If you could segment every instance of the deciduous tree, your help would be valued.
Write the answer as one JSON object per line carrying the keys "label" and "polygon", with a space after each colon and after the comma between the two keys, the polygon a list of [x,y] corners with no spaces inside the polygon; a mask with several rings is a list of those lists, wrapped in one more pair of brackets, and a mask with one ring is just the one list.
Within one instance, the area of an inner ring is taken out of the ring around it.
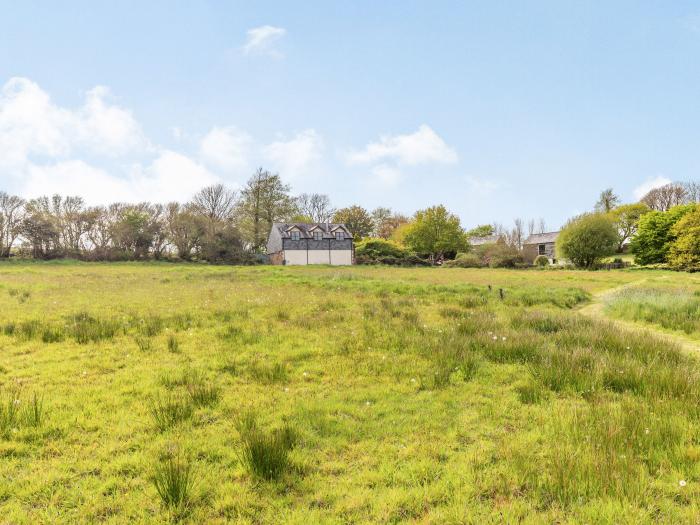
{"label": "deciduous tree", "polygon": [[612,221],[607,214],[597,213],[587,213],[579,216],[569,221],[560,233],[557,239],[556,246],[559,257],[567,259],[577,266],[584,268],[592,268],[604,257],[614,252],[618,241],[618,234]]}

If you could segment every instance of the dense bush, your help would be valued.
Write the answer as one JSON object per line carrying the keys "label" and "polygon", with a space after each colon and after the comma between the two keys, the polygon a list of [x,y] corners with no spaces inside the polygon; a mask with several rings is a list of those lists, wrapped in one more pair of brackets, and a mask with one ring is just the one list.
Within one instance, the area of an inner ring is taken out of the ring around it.
{"label": "dense bush", "polygon": [[534,260],[534,264],[537,266],[542,267],[546,267],[550,264],[549,261],[548,257],[544,255],[538,255]]}
{"label": "dense bush", "polygon": [[680,232],[673,228],[686,214],[696,209],[697,205],[689,204],[674,207],[666,211],[654,211],[647,213],[640,218],[637,233],[631,243],[631,248],[635,256],[635,262],[641,265],[666,263],[671,246]]}
{"label": "dense bush", "polygon": [[460,253],[453,261],[448,261],[443,265],[447,267],[472,268],[477,268],[485,266],[482,258],[475,253]]}
{"label": "dense bush", "polygon": [[430,265],[430,262],[411,253],[397,243],[396,242],[372,238],[360,242],[356,245],[355,254],[355,259],[357,264],[381,264],[395,266],[423,266]]}
{"label": "dense bush", "polygon": [[614,252],[617,246],[618,238],[618,232],[612,220],[606,215],[598,213],[588,213],[570,220],[560,233],[557,242],[557,251],[560,257],[568,259],[578,267],[587,268],[593,268],[604,257]]}
{"label": "dense bush", "polygon": [[507,244],[503,240],[492,244],[487,244],[480,246],[475,249],[475,253],[481,258],[484,265],[493,268],[514,268],[523,263],[523,258],[517,248]]}
{"label": "dense bush", "polygon": [[374,239],[370,238],[357,243],[355,251],[356,257],[361,257],[368,260],[376,260],[380,258],[389,257],[401,259],[408,255],[407,251],[402,247],[396,243],[391,241],[380,239]]}

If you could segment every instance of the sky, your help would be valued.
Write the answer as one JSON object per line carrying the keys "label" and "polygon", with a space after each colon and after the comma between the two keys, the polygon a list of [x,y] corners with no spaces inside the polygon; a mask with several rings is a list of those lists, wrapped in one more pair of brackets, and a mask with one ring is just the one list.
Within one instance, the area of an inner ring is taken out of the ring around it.
{"label": "sky", "polygon": [[611,186],[625,201],[635,201],[648,189],[672,180],[699,180],[700,157],[700,2],[604,1],[577,2],[357,1],[204,2],[141,1],[99,2],[0,1],[0,189],[29,198],[57,193],[83,196],[88,203],[188,200],[200,187],[219,182],[239,189],[258,166],[278,173],[294,192],[328,193],[334,205],[386,206],[406,214],[439,203],[459,215],[465,227],[494,222],[510,225],[515,217],[542,219],[554,230],[573,215],[592,209],[600,191]]}

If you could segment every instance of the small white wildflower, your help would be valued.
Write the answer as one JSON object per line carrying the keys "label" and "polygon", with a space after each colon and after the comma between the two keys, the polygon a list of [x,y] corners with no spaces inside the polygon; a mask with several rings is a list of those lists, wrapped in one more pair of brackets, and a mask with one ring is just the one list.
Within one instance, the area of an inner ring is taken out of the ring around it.
{"label": "small white wildflower", "polygon": [[680,480],[679,482],[679,486],[681,487],[685,487],[687,484],[688,483],[684,480]]}
{"label": "small white wildflower", "polygon": [[506,337],[504,335],[502,338],[502,341],[506,341]]}
{"label": "small white wildflower", "polygon": [[308,376],[307,372],[303,372],[303,376],[306,377]]}
{"label": "small white wildflower", "polygon": [[494,335],[492,338],[494,341],[498,340],[498,337]]}
{"label": "small white wildflower", "polygon": [[411,383],[415,383],[416,381],[416,379],[415,378],[411,378],[410,381]]}
{"label": "small white wildflower", "polygon": [[650,432],[649,428],[646,428],[645,430],[645,434],[649,434]]}
{"label": "small white wildflower", "polygon": [[371,404],[371,402],[370,401],[366,401],[366,406],[370,406]]}

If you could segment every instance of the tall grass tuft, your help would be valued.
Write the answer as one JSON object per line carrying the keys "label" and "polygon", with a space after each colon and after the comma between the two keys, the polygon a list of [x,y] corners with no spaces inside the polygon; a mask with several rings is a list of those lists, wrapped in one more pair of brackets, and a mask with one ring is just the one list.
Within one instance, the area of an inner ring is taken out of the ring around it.
{"label": "tall grass tuft", "polygon": [[175,513],[175,517],[182,517],[190,510],[193,499],[192,493],[195,485],[195,474],[190,460],[183,455],[168,454],[165,458],[160,458],[155,466],[152,480],[163,505]]}
{"label": "tall grass tuft", "polygon": [[174,353],[179,353],[180,350],[179,343],[176,336],[174,334],[170,334],[168,337],[167,344],[169,352]]}
{"label": "tall grass tuft", "polygon": [[18,390],[10,390],[1,396],[0,397],[0,434],[5,435],[8,433],[19,424],[20,406],[20,394]]}
{"label": "tall grass tuft", "polygon": [[41,426],[45,418],[45,411],[43,402],[43,398],[39,397],[36,393],[34,393],[30,402],[25,405],[24,414],[24,422],[29,426],[37,428]]}
{"label": "tall grass tuft", "polygon": [[152,348],[152,343],[150,338],[148,337],[138,335],[133,338],[138,348],[142,352],[149,352]]}
{"label": "tall grass tuft", "polygon": [[190,398],[185,396],[169,394],[163,397],[158,396],[152,400],[149,409],[152,418],[155,425],[159,430],[163,431],[191,418],[194,411],[194,407]]}
{"label": "tall grass tuft", "polygon": [[200,408],[214,406],[219,402],[221,395],[221,390],[218,386],[202,380],[187,385],[188,393],[192,402],[195,406]]}
{"label": "tall grass tuft", "polygon": [[287,368],[283,363],[261,364],[256,362],[251,365],[249,370],[252,377],[256,380],[265,383],[276,383],[285,382],[288,378]]}
{"label": "tall grass tuft", "polygon": [[279,479],[290,467],[289,453],[295,446],[297,439],[296,431],[290,426],[286,424],[280,429],[269,431],[265,431],[259,428],[255,415],[250,413],[237,420],[236,425],[241,441],[239,456],[241,461],[252,475],[268,481]]}

